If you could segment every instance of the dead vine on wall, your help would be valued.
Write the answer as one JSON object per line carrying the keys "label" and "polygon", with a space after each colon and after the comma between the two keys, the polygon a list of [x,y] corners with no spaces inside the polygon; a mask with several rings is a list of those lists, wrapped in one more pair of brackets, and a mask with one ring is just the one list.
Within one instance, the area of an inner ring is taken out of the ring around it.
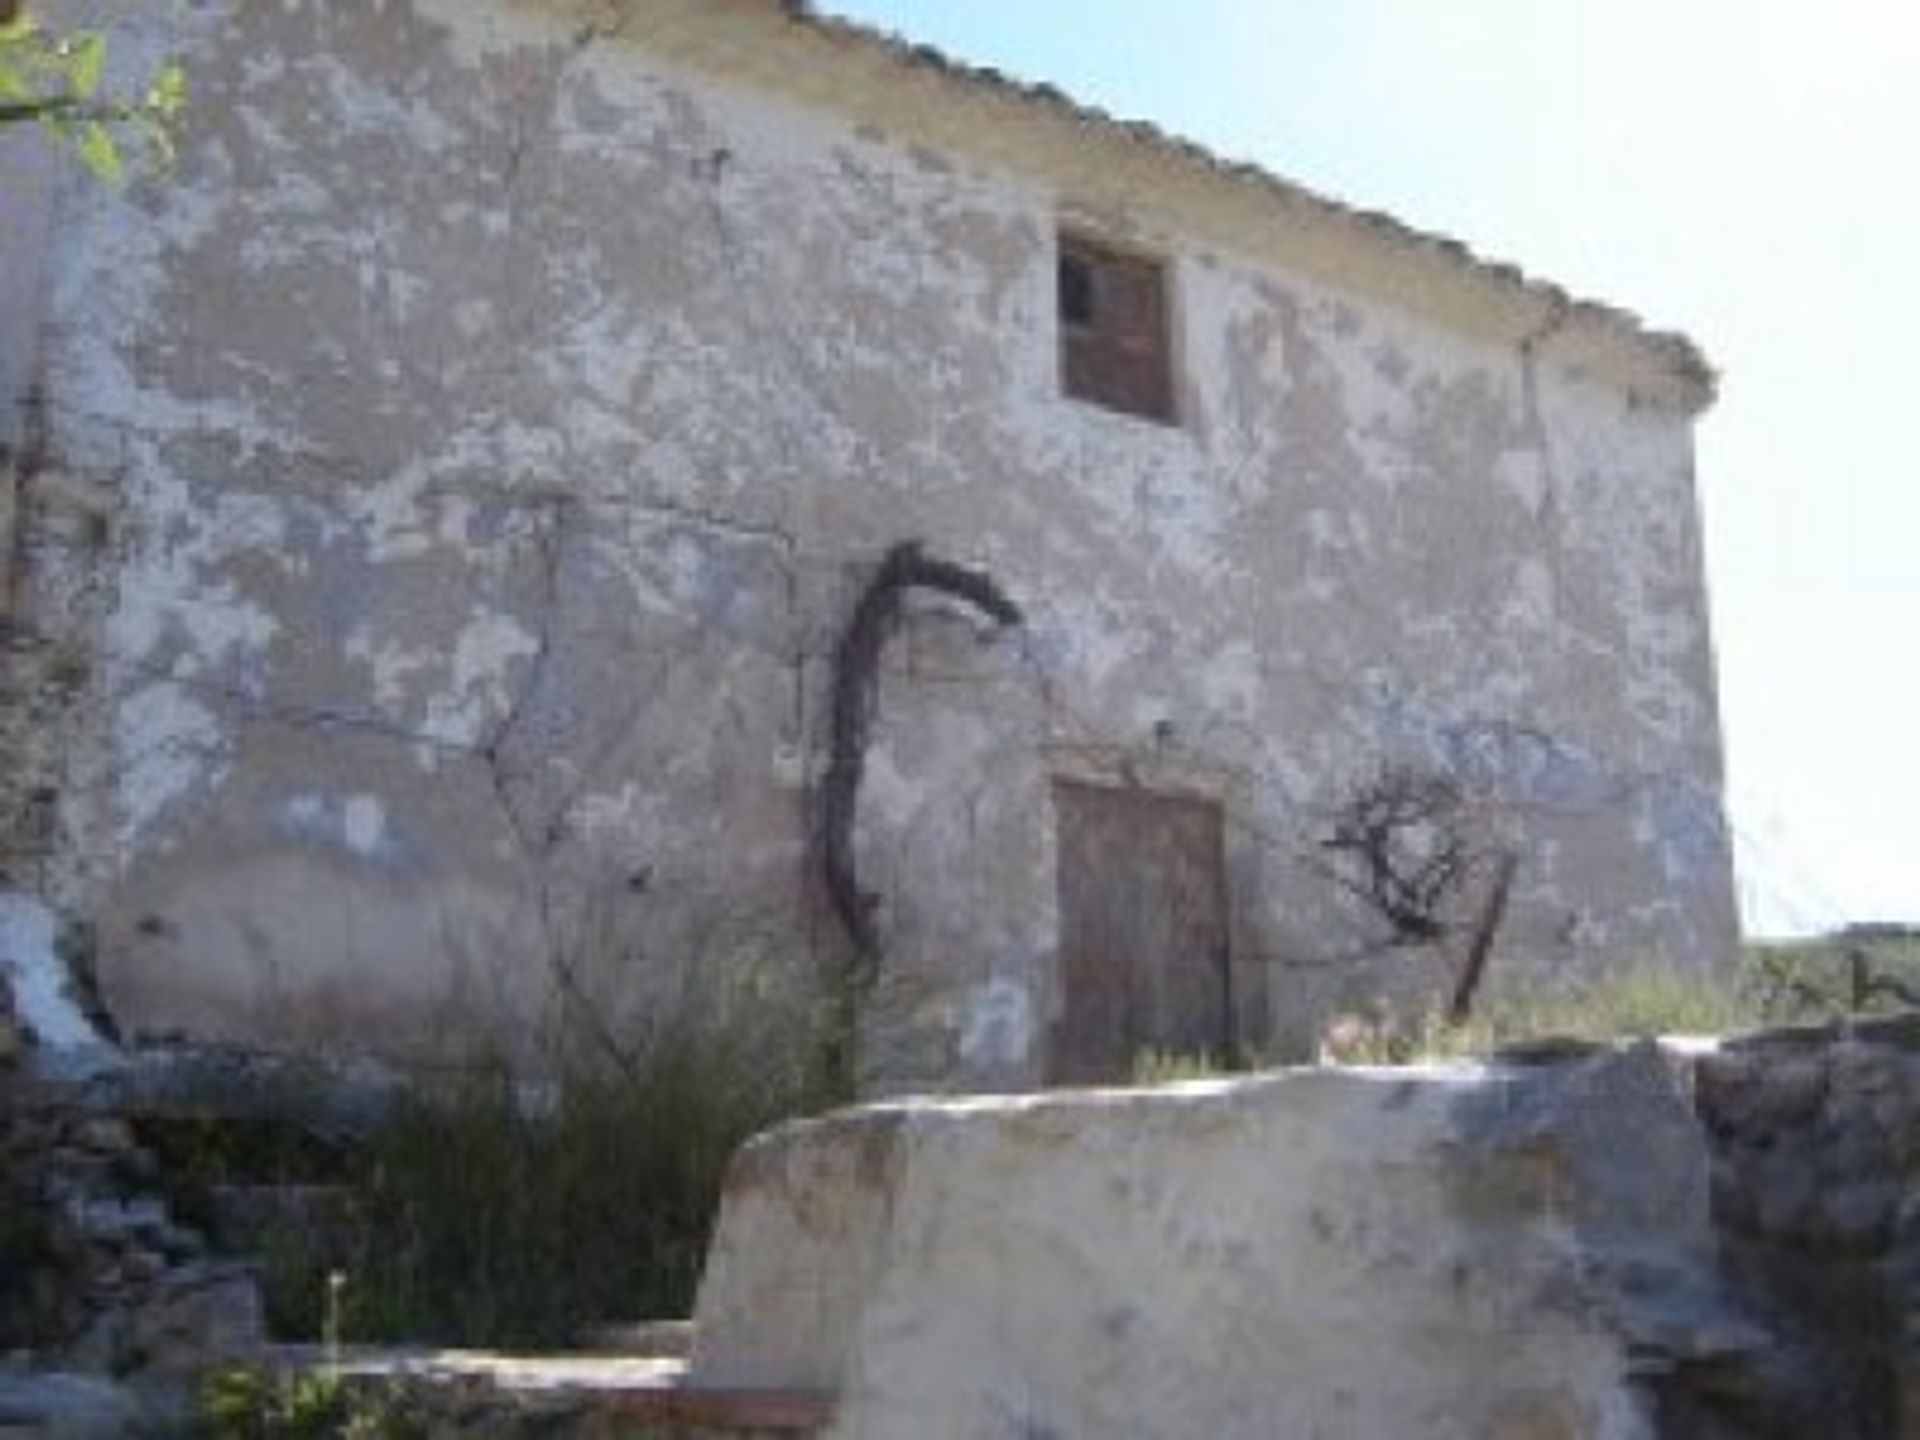
{"label": "dead vine on wall", "polygon": [[[1332,815],[1330,830],[1318,843],[1327,860],[1318,870],[1362,903],[1387,925],[1386,947],[1442,946],[1464,931],[1465,946],[1444,1012],[1449,1023],[1460,1024],[1469,1018],[1498,932],[1504,921],[1519,858],[1513,848],[1478,848],[1470,841],[1467,796],[1454,777],[1404,766],[1388,766],[1359,786]],[[1476,916],[1469,922],[1459,914],[1476,872],[1490,867],[1492,874]]]}
{"label": "dead vine on wall", "polygon": [[1318,843],[1334,863],[1323,872],[1388,923],[1394,945],[1420,945],[1442,940],[1451,928],[1446,908],[1462,887],[1471,858],[1459,820],[1463,799],[1459,786],[1449,777],[1402,767],[1389,767],[1357,788],[1333,815],[1330,832]]}
{"label": "dead vine on wall", "polygon": [[907,591],[918,588],[953,596],[975,607],[1002,628],[1022,624],[1023,614],[987,574],[926,555],[919,541],[894,544],[862,594],[836,648],[831,706],[831,753],[822,786],[821,845],[825,884],[852,946],[851,981],[864,987],[877,975],[882,951],[875,915],[879,897],[860,889],[853,843],[859,790],[868,746],[879,666],[887,641],[899,624]]}

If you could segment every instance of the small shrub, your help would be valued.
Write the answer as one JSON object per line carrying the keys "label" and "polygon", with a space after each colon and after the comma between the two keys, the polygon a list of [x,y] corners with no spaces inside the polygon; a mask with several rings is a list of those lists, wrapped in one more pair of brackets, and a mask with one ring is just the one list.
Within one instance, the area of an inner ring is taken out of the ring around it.
{"label": "small shrub", "polygon": [[210,1440],[329,1440],[343,1429],[347,1419],[346,1397],[340,1384],[324,1375],[303,1373],[284,1375],[245,1367],[215,1372],[203,1383],[200,1396],[199,1431]]}
{"label": "small shrub", "polygon": [[1761,943],[1749,947],[1747,960],[1762,994],[1769,1019],[1818,1019],[1845,1013],[1871,1013],[1920,1004],[1920,938],[1895,938],[1867,941],[1852,939],[1844,934],[1823,939]]}
{"label": "small shrub", "polygon": [[331,1372],[280,1372],[242,1367],[216,1371],[202,1383],[193,1433],[204,1440],[426,1440],[431,1428],[394,1396],[363,1386],[348,1386]]}

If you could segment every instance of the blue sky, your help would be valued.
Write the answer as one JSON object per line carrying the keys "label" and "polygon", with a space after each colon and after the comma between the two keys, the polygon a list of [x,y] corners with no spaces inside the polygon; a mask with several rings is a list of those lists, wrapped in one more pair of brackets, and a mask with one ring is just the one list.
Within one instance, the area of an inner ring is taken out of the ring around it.
{"label": "blue sky", "polygon": [[1752,934],[1783,934],[1869,919],[1920,919],[1920,366],[1909,357],[1920,340],[1920,0],[1183,0],[820,0],[823,8],[1062,89],[1122,116],[1143,118],[1324,192],[1466,240],[1478,250],[1693,335],[1723,372],[1722,397],[1697,434],[1742,906]]}

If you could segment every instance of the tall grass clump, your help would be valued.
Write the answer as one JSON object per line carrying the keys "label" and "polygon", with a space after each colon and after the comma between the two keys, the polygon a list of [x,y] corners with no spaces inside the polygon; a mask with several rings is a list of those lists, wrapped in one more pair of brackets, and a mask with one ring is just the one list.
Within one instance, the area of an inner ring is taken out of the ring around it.
{"label": "tall grass clump", "polygon": [[1521,984],[1492,990],[1468,1021],[1458,1027],[1431,1023],[1424,1038],[1425,1051],[1452,1054],[1484,1053],[1505,1045],[1551,1037],[1600,1041],[1672,1034],[1716,1034],[1751,1028],[1764,1020],[1763,994],[1744,971],[1727,974],[1691,971],[1651,961],[1610,970],[1587,980],[1540,985]]}
{"label": "tall grass clump", "polygon": [[607,1320],[682,1316],[689,1313],[729,1156],[745,1137],[775,1122],[837,1102],[820,1073],[822,1038],[817,1009],[751,977],[722,986],[696,987],[636,1035],[611,1044],[597,1017],[574,1016],[557,1028],[543,1077],[531,1083],[501,1057],[484,1057],[411,1101],[371,1143],[361,1184],[358,1253],[348,1271],[343,1313],[350,1338],[512,1346],[569,1345],[584,1326]]}
{"label": "tall grass clump", "polygon": [[1828,1021],[1843,1016],[1901,1008],[1920,996],[1920,943],[1862,945],[1829,939],[1749,946],[1735,967],[1713,970],[1684,969],[1651,960],[1614,968],[1583,978],[1533,981],[1525,979],[1489,986],[1466,1022],[1452,1025],[1435,1008],[1407,1024],[1391,1017],[1337,1017],[1344,1025],[1328,1058],[1347,1062],[1386,1063],[1488,1054],[1507,1046],[1550,1039],[1604,1041],[1661,1035],[1733,1033],[1777,1024]]}

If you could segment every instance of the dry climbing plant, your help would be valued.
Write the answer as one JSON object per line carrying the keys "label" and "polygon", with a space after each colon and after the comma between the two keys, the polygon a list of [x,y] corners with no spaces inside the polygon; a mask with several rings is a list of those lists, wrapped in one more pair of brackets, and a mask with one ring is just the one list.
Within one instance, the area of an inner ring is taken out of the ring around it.
{"label": "dry climbing plant", "polygon": [[1022,612],[987,574],[926,555],[919,541],[907,540],[892,546],[862,593],[835,650],[828,765],[821,786],[819,852],[823,883],[850,945],[849,964],[834,986],[838,1011],[824,1063],[843,1085],[851,1083],[853,1041],[859,1003],[878,977],[884,950],[877,918],[878,898],[859,884],[854,844],[859,792],[870,736],[880,664],[887,643],[902,621],[907,593],[917,588],[952,596],[978,609],[1001,628],[1021,624]]}
{"label": "dry climbing plant", "polygon": [[1428,944],[1446,938],[1453,926],[1450,911],[1465,882],[1470,856],[1462,822],[1463,798],[1459,785],[1449,777],[1404,766],[1389,766],[1358,787],[1331,815],[1328,830],[1318,843],[1328,862],[1322,872],[1387,923],[1390,945]]}
{"label": "dry climbing plant", "polygon": [[1002,628],[1021,624],[1023,614],[988,574],[926,555],[919,541],[902,541],[890,549],[861,596],[836,648],[832,699],[831,750],[821,793],[821,853],[826,887],[849,940],[854,958],[850,978],[857,989],[873,983],[883,952],[876,920],[877,897],[862,889],[858,881],[853,842],[859,791],[869,741],[879,667],[886,644],[901,622],[906,595],[916,587],[952,596],[971,604]]}
{"label": "dry climbing plant", "polygon": [[[1322,872],[1387,925],[1386,946],[1440,946],[1465,934],[1465,946],[1443,1011],[1450,1024],[1462,1024],[1469,1016],[1506,909],[1519,860],[1510,848],[1484,853],[1471,839],[1467,797],[1454,777],[1405,765],[1388,765],[1359,787],[1331,814],[1326,834],[1318,841]],[[1491,867],[1491,876],[1481,901],[1469,918],[1463,914],[1476,873]]]}

